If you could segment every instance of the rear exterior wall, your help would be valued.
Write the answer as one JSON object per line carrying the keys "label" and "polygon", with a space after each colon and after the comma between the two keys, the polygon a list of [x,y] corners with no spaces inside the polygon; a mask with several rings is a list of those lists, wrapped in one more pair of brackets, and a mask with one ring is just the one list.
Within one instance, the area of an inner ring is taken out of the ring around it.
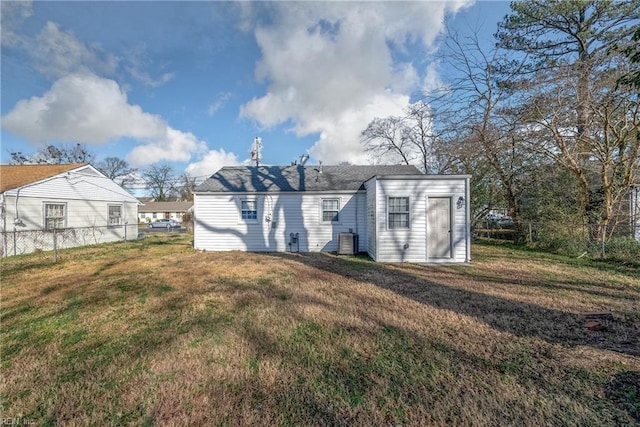
{"label": "rear exterior wall", "polygon": [[[375,222],[377,241],[376,261],[387,262],[465,262],[470,259],[467,242],[468,236],[466,200],[467,199],[466,178],[449,178],[443,177],[437,180],[405,179],[375,179],[376,220]],[[448,259],[431,259],[427,257],[427,241],[428,237],[427,220],[428,197],[447,197],[451,199],[451,233],[452,257]],[[388,222],[387,201],[388,197],[409,197],[410,207],[410,227],[406,229],[389,229]],[[466,201],[461,204],[455,203],[461,197]]]}
{"label": "rear exterior wall", "polygon": [[[238,250],[260,252],[284,252],[294,250],[302,252],[337,251],[339,232],[351,232],[359,234],[359,250],[367,250],[366,213],[366,198],[364,192],[354,193],[284,193],[211,194],[203,193],[194,195],[194,248],[201,250],[219,251]],[[322,199],[338,200],[339,206],[338,222],[323,222]],[[254,201],[257,209],[256,219],[242,219],[241,208],[243,201]],[[291,232],[298,235],[298,245],[293,247],[289,245]]]}

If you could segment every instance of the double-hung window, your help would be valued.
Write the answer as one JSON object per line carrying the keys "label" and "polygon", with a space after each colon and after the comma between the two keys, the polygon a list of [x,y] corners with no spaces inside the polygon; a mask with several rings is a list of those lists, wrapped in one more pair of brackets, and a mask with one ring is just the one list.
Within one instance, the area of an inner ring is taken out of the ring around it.
{"label": "double-hung window", "polygon": [[332,222],[334,223],[339,222],[339,199],[322,199],[322,222]]}
{"label": "double-hung window", "polygon": [[388,197],[388,229],[410,228],[409,207],[409,197]]}
{"label": "double-hung window", "polygon": [[112,226],[117,225],[121,225],[122,223],[122,206],[120,205],[108,205],[108,225]]}
{"label": "double-hung window", "polygon": [[45,203],[44,208],[44,217],[45,229],[60,229],[65,228],[66,212],[66,203]]}
{"label": "double-hung window", "polygon": [[241,220],[257,220],[257,204],[255,200],[241,200]]}

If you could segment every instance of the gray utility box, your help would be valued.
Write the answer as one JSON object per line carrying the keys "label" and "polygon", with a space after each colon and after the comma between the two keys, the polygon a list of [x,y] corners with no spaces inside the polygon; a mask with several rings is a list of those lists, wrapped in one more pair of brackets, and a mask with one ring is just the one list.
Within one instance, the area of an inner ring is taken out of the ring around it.
{"label": "gray utility box", "polygon": [[344,232],[339,234],[338,239],[338,255],[353,255],[359,252],[358,246],[359,242],[358,235],[353,233],[348,233]]}

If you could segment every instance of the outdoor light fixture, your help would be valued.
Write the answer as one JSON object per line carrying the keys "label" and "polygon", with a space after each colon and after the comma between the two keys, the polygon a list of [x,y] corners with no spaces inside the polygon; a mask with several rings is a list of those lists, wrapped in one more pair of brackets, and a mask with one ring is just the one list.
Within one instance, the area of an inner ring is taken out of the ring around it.
{"label": "outdoor light fixture", "polygon": [[464,205],[464,200],[465,200],[463,196],[460,196],[457,201],[456,205],[458,209],[461,209]]}

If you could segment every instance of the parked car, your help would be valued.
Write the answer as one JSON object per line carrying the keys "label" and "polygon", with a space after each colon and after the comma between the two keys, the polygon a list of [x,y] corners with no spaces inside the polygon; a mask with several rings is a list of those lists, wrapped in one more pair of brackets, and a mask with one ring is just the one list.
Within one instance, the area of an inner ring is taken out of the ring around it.
{"label": "parked car", "polygon": [[148,224],[148,228],[165,228],[169,229],[173,228],[177,228],[181,227],[181,224],[177,221],[173,219],[161,219],[155,222],[151,222]]}

